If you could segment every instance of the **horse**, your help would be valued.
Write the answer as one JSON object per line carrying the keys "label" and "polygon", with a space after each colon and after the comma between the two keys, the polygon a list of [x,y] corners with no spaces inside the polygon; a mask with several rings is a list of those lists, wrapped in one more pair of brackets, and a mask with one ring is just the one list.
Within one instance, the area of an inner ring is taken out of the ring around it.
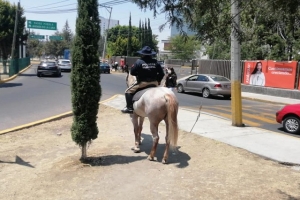
{"label": "horse", "polygon": [[[164,120],[166,126],[165,149],[162,161],[163,165],[167,163],[169,152],[169,148],[174,149],[177,147],[178,133],[178,122],[177,118],[178,110],[178,101],[175,95],[172,91],[165,87],[158,86],[156,87],[147,88],[146,90],[137,101],[134,101],[133,105],[134,111],[130,116],[133,125],[135,138],[135,146],[131,149],[136,153],[140,153],[140,145],[142,144],[141,135],[144,119],[147,117],[150,123],[150,129],[153,138],[153,142],[151,150],[147,160],[154,161],[155,156],[158,143],[159,142],[158,127],[161,121]],[[127,87],[131,86],[136,80],[136,77],[130,74],[129,72],[126,79]],[[137,94],[143,92],[143,91],[135,93]],[[135,100],[136,96],[136,94],[133,99]]]}

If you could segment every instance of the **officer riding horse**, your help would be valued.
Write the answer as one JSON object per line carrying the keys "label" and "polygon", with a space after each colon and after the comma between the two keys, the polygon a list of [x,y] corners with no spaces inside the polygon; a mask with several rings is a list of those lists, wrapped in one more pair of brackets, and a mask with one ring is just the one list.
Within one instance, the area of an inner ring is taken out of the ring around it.
{"label": "officer riding horse", "polygon": [[143,126],[144,118],[148,117],[150,124],[150,129],[153,139],[153,143],[151,151],[148,157],[149,160],[154,160],[155,154],[159,139],[158,130],[158,126],[161,121],[164,120],[166,127],[166,136],[165,138],[166,146],[162,162],[167,163],[170,146],[176,149],[178,136],[178,124],[177,120],[178,108],[178,102],[174,93],[165,87],[157,87],[164,76],[164,73],[159,63],[151,57],[156,54],[150,49],[152,48],[146,46],[141,50],[137,52],[142,55],[141,59],[138,59],[128,73],[127,82],[128,88],[125,92],[126,106],[122,111],[124,113],[129,113],[134,127],[135,141],[135,145],[133,148],[133,152],[140,152],[141,134]]}

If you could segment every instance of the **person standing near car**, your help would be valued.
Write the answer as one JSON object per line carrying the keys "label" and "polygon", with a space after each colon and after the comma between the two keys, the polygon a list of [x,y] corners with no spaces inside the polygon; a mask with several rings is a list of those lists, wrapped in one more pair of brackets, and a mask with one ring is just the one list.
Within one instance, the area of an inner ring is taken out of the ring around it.
{"label": "person standing near car", "polygon": [[136,76],[137,81],[130,86],[128,88],[125,92],[126,107],[125,108],[121,110],[121,112],[126,113],[133,113],[133,101],[132,103],[133,96],[138,89],[146,88],[148,86],[153,85],[158,86],[164,76],[164,72],[161,66],[152,56],[156,55],[156,52],[152,51],[151,47],[146,46],[141,49],[141,50],[137,52],[141,55],[141,58],[136,61],[132,68],[131,68],[129,73],[134,76]]}
{"label": "person standing near car", "polygon": [[165,86],[174,92],[177,84],[177,74],[175,72],[174,68],[169,68],[167,72],[168,73],[166,77],[166,79]]}

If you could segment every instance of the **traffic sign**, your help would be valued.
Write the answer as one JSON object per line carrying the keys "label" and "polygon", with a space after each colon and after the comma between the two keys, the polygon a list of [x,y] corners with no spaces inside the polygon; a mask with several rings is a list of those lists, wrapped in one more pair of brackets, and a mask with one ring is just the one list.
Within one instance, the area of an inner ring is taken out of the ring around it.
{"label": "traffic sign", "polygon": [[27,28],[38,29],[53,30],[57,30],[57,23],[55,22],[38,21],[33,20],[27,20]]}
{"label": "traffic sign", "polygon": [[61,36],[49,36],[49,39],[52,40],[63,40],[63,37]]}
{"label": "traffic sign", "polygon": [[45,39],[45,36],[43,35],[29,35],[29,38],[32,39]]}

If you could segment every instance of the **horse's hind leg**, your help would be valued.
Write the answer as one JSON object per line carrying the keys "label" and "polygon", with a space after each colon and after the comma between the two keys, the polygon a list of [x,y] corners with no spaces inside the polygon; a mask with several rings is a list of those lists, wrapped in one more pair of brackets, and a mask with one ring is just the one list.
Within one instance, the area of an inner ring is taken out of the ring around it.
{"label": "horse's hind leg", "polygon": [[167,164],[169,152],[169,147],[170,145],[168,141],[168,137],[169,129],[168,122],[167,120],[163,120],[165,121],[166,129],[166,134],[165,141],[166,145],[162,161],[163,164]]}
{"label": "horse's hind leg", "polygon": [[158,124],[154,124],[150,122],[150,129],[152,134],[153,140],[153,142],[150,154],[148,157],[148,160],[153,161],[156,153],[157,146],[159,141],[158,128]]}

